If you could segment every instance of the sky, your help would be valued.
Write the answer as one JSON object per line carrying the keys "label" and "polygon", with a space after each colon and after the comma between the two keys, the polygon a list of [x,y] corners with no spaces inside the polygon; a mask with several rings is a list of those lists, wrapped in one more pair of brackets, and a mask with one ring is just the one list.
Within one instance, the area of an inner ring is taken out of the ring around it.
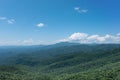
{"label": "sky", "polygon": [[69,42],[90,43],[120,43],[120,0],[0,0],[0,45],[30,45],[47,44],[51,44],[59,42]]}

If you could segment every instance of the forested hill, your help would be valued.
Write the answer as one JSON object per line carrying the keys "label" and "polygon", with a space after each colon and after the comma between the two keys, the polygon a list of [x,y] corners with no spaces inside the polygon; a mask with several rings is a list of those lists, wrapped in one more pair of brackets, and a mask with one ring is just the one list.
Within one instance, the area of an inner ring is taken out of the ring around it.
{"label": "forested hill", "polygon": [[67,43],[58,43],[58,44],[42,46],[24,46],[0,47],[0,65],[1,63],[0,70],[0,80],[120,80],[120,45],[118,44],[87,44]]}

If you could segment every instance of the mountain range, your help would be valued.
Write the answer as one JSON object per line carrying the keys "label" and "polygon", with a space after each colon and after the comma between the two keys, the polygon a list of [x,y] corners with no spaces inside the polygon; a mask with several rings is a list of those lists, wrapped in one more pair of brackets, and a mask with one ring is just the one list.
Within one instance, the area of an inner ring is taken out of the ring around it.
{"label": "mountain range", "polygon": [[63,43],[59,43],[51,45],[44,45],[24,46],[1,46],[0,49],[0,80],[120,80],[120,44],[85,44],[73,43],[61,42]]}

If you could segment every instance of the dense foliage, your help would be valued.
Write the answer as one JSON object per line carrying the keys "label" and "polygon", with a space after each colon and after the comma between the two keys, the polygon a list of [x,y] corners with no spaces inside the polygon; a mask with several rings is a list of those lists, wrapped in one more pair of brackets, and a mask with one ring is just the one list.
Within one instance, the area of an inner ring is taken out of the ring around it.
{"label": "dense foliage", "polygon": [[39,46],[19,47],[6,48],[4,47],[0,48],[0,57],[2,57],[2,59],[0,59],[1,64],[0,69],[0,80],[120,80],[120,45],[114,44],[106,44],[96,45],[98,44],[90,45],[86,45],[72,44],[64,43],[66,44],[61,43],[63,44],[58,44],[40,47]]}

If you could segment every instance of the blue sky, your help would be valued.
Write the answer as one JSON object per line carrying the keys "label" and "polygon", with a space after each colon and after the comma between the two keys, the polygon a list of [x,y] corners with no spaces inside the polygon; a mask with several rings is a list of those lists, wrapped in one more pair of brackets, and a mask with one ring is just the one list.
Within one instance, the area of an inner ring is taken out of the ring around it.
{"label": "blue sky", "polygon": [[[0,45],[8,45],[37,44],[48,44],[57,42],[62,41],[74,41],[87,43],[100,42],[112,42],[116,43],[120,42],[120,21],[120,1],[118,0],[0,0]],[[106,38],[106,36],[108,37],[110,38]]]}

